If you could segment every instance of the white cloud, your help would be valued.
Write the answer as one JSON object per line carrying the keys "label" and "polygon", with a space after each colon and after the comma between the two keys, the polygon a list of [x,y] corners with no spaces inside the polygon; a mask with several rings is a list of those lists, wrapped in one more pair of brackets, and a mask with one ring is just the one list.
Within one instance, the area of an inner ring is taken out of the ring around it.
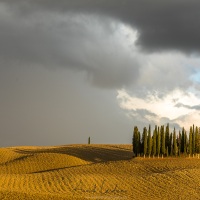
{"label": "white cloud", "polygon": [[120,107],[130,114],[128,115],[134,117],[138,117],[137,112],[140,112],[142,110],[147,110],[143,114],[142,120],[146,119],[146,121],[152,122],[159,125],[163,122],[163,119],[165,119],[165,123],[171,122],[179,124],[179,126],[187,128],[194,123],[194,124],[198,125],[200,112],[195,106],[200,105],[200,101],[197,96],[193,93],[189,91],[188,92],[184,92],[178,89],[172,91],[167,94],[161,98],[159,96],[159,92],[155,93],[151,93],[149,92],[146,98],[140,98],[135,96],[131,96],[126,90],[122,89],[123,90],[118,90],[118,94],[117,97]]}

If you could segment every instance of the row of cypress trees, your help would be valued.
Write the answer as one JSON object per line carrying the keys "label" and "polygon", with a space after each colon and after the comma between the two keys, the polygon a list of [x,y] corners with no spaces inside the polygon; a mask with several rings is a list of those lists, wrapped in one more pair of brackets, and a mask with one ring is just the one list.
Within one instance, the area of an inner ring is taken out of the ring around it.
{"label": "row of cypress trees", "polygon": [[149,126],[148,131],[146,127],[143,128],[143,133],[141,134],[137,126],[134,127],[132,145],[133,143],[133,152],[136,157],[141,155],[146,156],[157,156],[159,157],[160,155],[165,156],[175,156],[183,154],[188,154],[192,155],[200,153],[200,128],[194,126],[194,125],[190,127],[189,137],[184,128],[176,134],[176,129],[174,128],[173,132],[170,133],[169,124],[167,124],[166,128],[164,125],[159,127],[156,125],[152,133],[151,128],[150,124]]}

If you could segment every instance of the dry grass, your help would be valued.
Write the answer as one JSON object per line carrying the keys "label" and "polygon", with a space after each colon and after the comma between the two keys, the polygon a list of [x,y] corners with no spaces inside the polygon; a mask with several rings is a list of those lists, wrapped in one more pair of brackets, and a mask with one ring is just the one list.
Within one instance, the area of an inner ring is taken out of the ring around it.
{"label": "dry grass", "polygon": [[63,200],[72,199],[200,199],[200,159],[192,158],[153,158],[149,159],[137,158],[132,158],[131,145],[66,145],[68,146],[46,147],[24,147],[0,148],[0,199],[9,200],[16,199],[36,200],[59,199]]}

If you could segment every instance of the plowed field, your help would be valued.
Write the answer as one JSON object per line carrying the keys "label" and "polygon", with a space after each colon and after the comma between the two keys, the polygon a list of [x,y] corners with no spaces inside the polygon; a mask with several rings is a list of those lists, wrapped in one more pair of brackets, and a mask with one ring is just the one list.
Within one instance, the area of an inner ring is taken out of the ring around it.
{"label": "plowed field", "polygon": [[17,200],[22,199],[31,200],[40,200],[59,199],[63,200],[74,199],[200,199],[200,159],[194,158],[132,158],[131,145],[65,145],[67,146],[43,147],[23,147],[1,148],[0,151],[0,199],[9,200]]}

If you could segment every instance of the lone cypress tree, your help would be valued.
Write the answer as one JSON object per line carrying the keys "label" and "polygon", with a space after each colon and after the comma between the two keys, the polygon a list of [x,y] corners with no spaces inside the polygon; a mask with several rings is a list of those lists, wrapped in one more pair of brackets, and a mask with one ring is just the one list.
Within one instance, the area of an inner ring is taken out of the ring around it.
{"label": "lone cypress tree", "polygon": [[90,144],[90,136],[88,139],[88,144]]}
{"label": "lone cypress tree", "polygon": [[148,151],[149,157],[151,154],[152,148],[152,144],[151,131],[151,127],[149,124],[148,135]]}

